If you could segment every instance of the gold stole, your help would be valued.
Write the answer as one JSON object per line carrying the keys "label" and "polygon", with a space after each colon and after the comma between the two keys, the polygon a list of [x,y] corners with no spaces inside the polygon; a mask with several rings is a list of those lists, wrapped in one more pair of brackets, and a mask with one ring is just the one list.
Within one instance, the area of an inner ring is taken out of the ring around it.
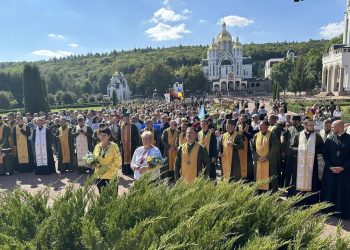
{"label": "gold stole", "polygon": [[[171,146],[175,146],[176,140],[178,136],[178,130],[175,130],[173,134],[172,133],[170,128],[167,129],[168,140],[168,144]],[[176,153],[178,153],[174,150],[175,151],[171,151],[169,148],[168,153],[169,157],[168,158],[169,166],[169,170],[174,171],[175,165]]]}
{"label": "gold stole", "polygon": [[274,125],[270,125],[268,129],[268,131],[273,132],[274,132],[274,130],[278,127]]}
{"label": "gold stole", "polygon": [[62,163],[70,163],[70,152],[68,136],[69,127],[68,129],[67,125],[64,131],[61,126],[59,129],[59,136],[61,148],[62,158]]}
{"label": "gold stole", "polygon": [[[269,151],[269,141],[271,133],[268,129],[265,136],[260,132],[257,134],[256,147],[256,152],[258,155],[258,157],[265,157],[268,155]],[[256,179],[256,181],[266,180],[270,177],[269,168],[269,161],[267,160],[263,162],[257,160]],[[258,189],[265,190],[269,190],[269,183],[267,183],[263,185]]]}
{"label": "gold stole", "polygon": [[14,145],[13,134],[14,134],[14,130],[16,125],[14,125],[14,126],[9,123],[10,132],[9,141],[10,146],[12,155],[15,156],[16,154],[16,149]]}
{"label": "gold stole", "polygon": [[[15,128],[16,138],[17,148],[17,152],[18,160],[19,164],[25,164],[29,163],[28,151],[27,140],[27,136],[22,134],[21,132],[21,128],[17,125]],[[26,131],[26,127],[24,124],[22,130]]]}
{"label": "gold stole", "polygon": [[223,147],[222,166],[222,168],[224,179],[230,179],[231,175],[232,161],[233,147],[227,145],[228,141],[234,142],[235,139],[237,135],[237,131],[236,133],[235,130],[231,136],[227,131],[223,136],[222,141]]}
{"label": "gold stole", "polygon": [[206,135],[205,136],[203,131],[200,131],[198,135],[199,139],[199,143],[204,146],[207,150],[207,151],[209,155],[210,143],[211,136],[211,132],[212,131],[208,130]]}
{"label": "gold stole", "polygon": [[312,184],[313,168],[315,155],[316,139],[316,132],[310,134],[309,139],[307,139],[304,131],[299,134],[297,164],[296,190],[303,191],[312,191]]}
{"label": "gold stole", "polygon": [[179,135],[179,140],[178,138],[179,144],[178,146],[180,146],[185,143],[186,143],[186,132],[181,132]]}
{"label": "gold stole", "polygon": [[240,124],[238,127],[238,131],[240,135],[242,135],[243,142],[244,148],[239,150],[238,151],[240,161],[241,177],[247,177],[247,166],[248,148],[248,139],[243,137],[243,128]]}
{"label": "gold stole", "polygon": [[131,160],[131,125],[129,122],[126,126],[124,122],[121,126],[121,137],[123,148],[123,164],[126,165],[130,164]]}
{"label": "gold stole", "polygon": [[[3,139],[3,130],[5,126],[4,124],[1,124],[0,129],[0,138]],[[0,157],[0,164],[3,164],[3,157]]]}
{"label": "gold stole", "polygon": [[199,144],[195,142],[195,143],[190,153],[188,153],[188,143],[184,143],[182,146],[182,150],[181,169],[181,175],[183,178],[185,182],[192,182],[196,179],[197,175],[197,168],[198,162],[197,162],[200,145]]}

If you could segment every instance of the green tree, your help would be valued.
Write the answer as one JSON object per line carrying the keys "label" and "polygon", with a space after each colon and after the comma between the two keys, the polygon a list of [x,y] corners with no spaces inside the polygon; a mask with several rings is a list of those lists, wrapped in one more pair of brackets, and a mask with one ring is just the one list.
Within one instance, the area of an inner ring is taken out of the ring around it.
{"label": "green tree", "polygon": [[62,101],[65,103],[63,104],[72,104],[76,102],[77,100],[76,95],[72,92],[67,91],[65,92],[64,93],[62,97]]}
{"label": "green tree", "polygon": [[184,83],[184,89],[189,91],[192,92],[201,91],[205,90],[204,91],[208,90],[208,82],[204,75],[204,74],[200,65],[189,66],[183,66],[179,69],[178,74],[181,79],[183,79]]}
{"label": "green tree", "polygon": [[291,71],[292,73],[293,67],[293,62],[290,60],[285,60],[287,61],[280,62],[274,65],[273,66],[271,72],[271,79],[275,85],[276,83],[280,88],[280,89],[284,91],[284,95],[285,97],[285,92],[288,87],[288,82]]}
{"label": "green tree", "polygon": [[290,91],[292,91],[295,95],[298,91],[300,95],[302,93],[301,92],[309,89],[312,88],[312,80],[308,74],[305,65],[306,67],[306,62],[304,56],[300,56],[296,59],[295,64],[293,70],[290,75],[288,83],[288,87]]}
{"label": "green tree", "polygon": [[34,65],[26,64],[23,70],[23,83],[24,103],[26,112],[34,113],[37,112],[42,111],[46,112],[50,110],[49,108],[49,104],[47,100],[47,93],[45,83],[41,77],[38,67]]}
{"label": "green tree", "polygon": [[58,90],[62,90],[62,84],[59,78],[55,72],[49,72],[48,76],[46,78],[47,85],[48,91],[48,93],[55,94]]}
{"label": "green tree", "polygon": [[56,95],[56,101],[57,101],[59,105],[61,105],[63,101],[63,98],[64,92],[61,90],[57,92]]}
{"label": "green tree", "polygon": [[313,49],[311,50],[310,50],[306,56],[306,62],[307,60],[306,67],[307,71],[309,75],[313,81],[313,85],[315,86],[319,86],[319,83],[322,77],[322,56],[317,50]]}
{"label": "green tree", "polygon": [[154,89],[158,89],[158,93],[165,93],[170,86],[173,81],[174,77],[173,76],[173,72],[170,67],[166,65],[162,62],[153,62],[155,63],[150,63],[141,68],[141,70],[135,71],[136,75],[135,79],[137,80],[136,84],[138,89],[142,90],[142,94],[146,96],[152,96]]}
{"label": "green tree", "polygon": [[97,80],[98,92],[104,94],[107,92],[107,87],[110,82],[111,77],[110,75],[106,73],[102,73],[98,78]]}
{"label": "green tree", "polygon": [[12,97],[13,99],[13,96],[11,92],[7,91],[0,91],[0,106],[2,109],[6,109],[10,108],[11,100]]}
{"label": "green tree", "polygon": [[89,81],[84,81],[82,88],[83,93],[86,94],[93,94],[94,90],[93,84]]}

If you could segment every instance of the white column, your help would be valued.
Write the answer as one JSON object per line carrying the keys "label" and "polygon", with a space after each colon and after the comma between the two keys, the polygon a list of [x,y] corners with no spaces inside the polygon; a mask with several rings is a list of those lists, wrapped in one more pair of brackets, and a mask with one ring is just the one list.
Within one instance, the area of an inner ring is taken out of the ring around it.
{"label": "white column", "polygon": [[327,75],[327,92],[331,92],[331,70],[333,68],[330,68],[329,70],[328,68]]}
{"label": "white column", "polygon": [[344,70],[342,66],[340,69],[339,84],[339,92],[343,92],[343,84],[344,74]]}

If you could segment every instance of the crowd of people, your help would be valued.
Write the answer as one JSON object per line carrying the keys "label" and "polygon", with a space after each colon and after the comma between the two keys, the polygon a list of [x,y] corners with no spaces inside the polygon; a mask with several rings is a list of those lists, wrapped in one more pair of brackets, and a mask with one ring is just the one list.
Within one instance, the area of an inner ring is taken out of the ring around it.
{"label": "crowd of people", "polygon": [[[200,175],[206,176],[215,182],[219,178],[228,181],[260,182],[259,192],[275,192],[280,188],[286,188],[289,197],[299,194],[306,194],[299,205],[311,205],[324,200],[334,205],[326,211],[335,212],[343,218],[350,219],[350,136],[347,132],[338,107],[327,109],[327,114],[318,106],[311,107],[299,114],[291,115],[287,113],[287,102],[283,100],[273,103],[271,111],[265,108],[265,100],[253,100],[254,108],[249,108],[247,99],[229,104],[230,112],[217,110],[212,113],[205,112],[214,104],[214,100],[202,100],[199,106],[191,102],[176,102],[166,103],[162,101],[150,100],[131,102],[118,107],[98,110],[83,110],[28,114],[24,117],[20,114],[9,113],[6,117],[0,117],[0,175],[11,175],[15,172],[33,172],[38,175],[78,171],[82,173],[93,172],[99,190],[117,175],[119,167],[124,175],[133,176],[135,180],[151,170],[147,160],[149,156],[163,158],[165,162],[160,170],[161,176],[168,178],[169,182],[175,182],[181,178],[187,182],[192,182]],[[94,170],[89,167],[83,159],[90,151],[93,155],[96,162]]]}

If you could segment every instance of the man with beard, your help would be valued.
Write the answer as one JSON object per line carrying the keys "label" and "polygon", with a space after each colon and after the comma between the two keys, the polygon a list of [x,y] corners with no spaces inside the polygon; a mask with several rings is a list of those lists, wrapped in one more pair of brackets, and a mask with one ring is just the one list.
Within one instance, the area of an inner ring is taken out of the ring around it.
{"label": "man with beard", "polygon": [[170,127],[170,125],[168,121],[168,115],[164,114],[161,117],[161,121],[160,132],[159,130],[160,135],[158,139],[158,143],[160,151],[163,153],[164,151],[164,146],[162,142],[162,138],[161,138],[163,134],[164,131]]}
{"label": "man with beard", "polygon": [[179,147],[177,151],[175,166],[175,179],[178,180],[181,176],[185,182],[192,182],[203,172],[204,176],[208,176],[209,170],[210,162],[206,148],[202,145],[196,141],[197,136],[197,132],[195,128],[189,127],[186,131],[186,142]]}
{"label": "man with beard", "polygon": [[278,141],[276,134],[268,130],[269,125],[268,121],[261,121],[260,123],[259,132],[255,134],[251,142],[252,152],[254,163],[254,178],[256,182],[269,179],[270,178],[274,178],[267,183],[259,187],[259,190],[264,191],[272,190],[270,191],[275,192],[278,190],[277,170],[275,158],[276,154],[276,149]]}
{"label": "man with beard", "polygon": [[242,149],[244,148],[242,136],[235,131],[235,127],[236,123],[235,121],[230,119],[226,123],[226,130],[227,132],[223,134],[221,143],[220,144],[219,149],[222,165],[222,175],[224,179],[230,181],[230,180],[237,181],[243,178],[246,174],[246,170],[241,168],[238,150]]}
{"label": "man with beard", "polygon": [[242,114],[239,119],[239,123],[237,127],[236,126],[236,131],[242,136],[244,147],[243,149],[238,150],[239,154],[241,169],[242,169],[244,173],[242,177],[242,178],[246,178],[248,180],[253,180],[253,164],[251,151],[250,146],[250,141],[253,137],[254,135],[253,129],[247,122],[247,116],[243,114]]}
{"label": "man with beard", "polygon": [[329,212],[337,212],[337,215],[344,219],[350,219],[350,198],[349,200],[350,187],[350,135],[344,132],[344,122],[340,120],[332,122],[332,127],[333,135],[330,135],[326,140],[324,154],[325,167],[323,177],[321,200],[333,203],[334,205]]}
{"label": "man with beard", "polygon": [[215,180],[216,178],[216,173],[217,143],[216,137],[214,133],[209,129],[209,125],[207,120],[203,120],[202,122],[201,120],[201,126],[202,130],[198,133],[198,141],[201,145],[205,147],[209,155],[210,163],[210,165],[209,176],[211,180]]}
{"label": "man with beard", "polygon": [[40,175],[47,175],[55,172],[55,164],[53,156],[52,147],[52,140],[53,136],[51,131],[48,127],[44,126],[45,122],[44,118],[38,117],[36,121],[37,125],[36,129],[34,130],[33,139],[35,150],[35,174]]}
{"label": "man with beard", "polygon": [[[0,117],[0,145],[2,149],[10,149],[10,144],[9,140],[10,134],[10,129],[3,121],[1,115]],[[11,167],[8,163],[8,154],[11,152],[9,151],[7,152],[0,152],[0,175],[2,176],[6,174],[7,173],[9,173],[13,170],[9,167]]]}
{"label": "man with beard", "polygon": [[83,116],[78,116],[77,119],[78,124],[73,128],[72,133],[73,137],[75,140],[77,166],[80,173],[83,173],[87,171],[86,166],[83,160],[83,157],[89,152],[93,152],[92,140],[93,132],[92,128],[86,124],[85,125],[85,120]]}
{"label": "man with beard", "polygon": [[116,141],[120,148],[122,148],[122,162],[123,160],[122,169],[122,173],[125,175],[133,175],[133,172],[130,166],[131,160],[134,153],[139,144],[139,135],[138,130],[135,124],[131,124],[130,121],[130,114],[128,113],[124,113],[123,116],[123,121],[120,127],[118,128]]}
{"label": "man with beard", "polygon": [[58,149],[58,170],[62,173],[68,172],[72,172],[74,169],[75,162],[74,151],[74,145],[72,132],[72,128],[69,126],[67,124],[66,118],[62,117],[61,117],[60,121],[60,125],[61,125],[57,132],[56,136],[59,142],[58,145],[59,145]]}
{"label": "man with beard", "polygon": [[283,130],[283,126],[281,122],[277,122],[278,118],[278,116],[271,114],[268,118],[269,126],[268,130],[271,132],[275,133],[276,137],[277,136],[276,152],[275,159],[276,157],[275,163],[276,161],[277,173],[277,177],[279,186],[283,186],[282,171],[282,163],[281,144],[281,140],[280,140]]}
{"label": "man with beard", "polygon": [[34,162],[32,150],[29,138],[31,134],[31,130],[27,124],[24,124],[23,117],[21,116],[17,116],[17,124],[14,129],[13,139],[16,150],[18,162],[18,166],[17,168],[19,172],[29,172],[33,171],[34,167]]}
{"label": "man with beard", "polygon": [[186,120],[186,124],[185,122],[181,124],[181,128],[180,126],[181,132],[179,134],[178,139],[178,143],[177,141],[176,145],[180,146],[184,143],[186,142],[186,133],[187,129],[189,126],[187,122],[187,118]]}
{"label": "man with beard", "polygon": [[292,163],[294,156],[290,146],[294,140],[295,135],[299,133],[304,130],[304,128],[301,121],[301,116],[299,115],[293,115],[291,119],[291,122],[292,126],[287,129],[282,135],[282,148],[285,149],[284,164],[285,173],[284,184],[285,187],[289,187],[291,184],[291,177],[292,173],[288,171],[292,169],[293,168],[288,166],[289,163]]}
{"label": "man with beard", "polygon": [[321,136],[316,133],[314,127],[314,123],[310,118],[304,121],[304,130],[295,136],[291,145],[291,148],[293,152],[293,157],[289,159],[292,161],[288,165],[291,169],[289,170],[291,174],[291,186],[288,190],[288,196],[292,196],[300,193],[303,194],[311,194],[301,200],[298,205],[311,205],[319,202],[319,195],[321,184],[318,175],[318,163],[317,154],[322,154],[324,144]]}
{"label": "man with beard", "polygon": [[176,143],[178,140],[179,132],[177,128],[177,124],[175,120],[170,121],[170,127],[165,130],[164,131],[162,135],[162,142],[164,149],[163,153],[162,155],[167,157],[168,161],[168,176],[172,182],[173,178],[174,180],[174,173],[175,163],[177,148]]}
{"label": "man with beard", "polygon": [[10,129],[9,144],[10,142],[11,151],[12,152],[7,155],[7,162],[9,169],[9,174],[11,175],[13,174],[13,170],[15,170],[17,158],[15,157],[17,156],[16,149],[13,139],[14,129],[16,125],[15,113],[8,113],[7,117],[8,121],[7,124]]}
{"label": "man with beard", "polygon": [[322,138],[324,142],[326,141],[327,137],[332,135],[333,134],[332,131],[331,127],[332,123],[332,120],[331,119],[327,119],[323,121],[323,128],[324,129],[320,130],[319,134]]}

